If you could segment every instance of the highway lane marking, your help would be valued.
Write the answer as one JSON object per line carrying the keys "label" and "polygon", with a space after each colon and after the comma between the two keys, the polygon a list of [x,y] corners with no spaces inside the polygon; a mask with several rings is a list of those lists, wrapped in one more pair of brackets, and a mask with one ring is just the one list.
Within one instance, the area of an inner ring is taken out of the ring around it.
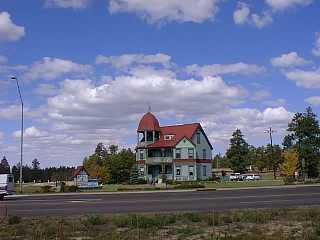
{"label": "highway lane marking", "polygon": [[[44,201],[41,201],[37,204],[44,205],[49,205],[53,203],[56,205],[62,205],[68,203],[74,203],[97,204],[104,204],[131,203],[135,204],[136,203],[142,203],[147,202],[145,203],[156,202],[171,202],[180,201],[187,202],[185,201],[218,200],[222,200],[245,199],[264,198],[285,197],[297,197],[302,196],[306,197],[311,196],[315,196],[320,195],[320,193],[310,193],[308,194],[285,194],[269,195],[265,195],[259,196],[259,195],[228,197],[218,197],[196,198],[184,198],[162,199],[150,199],[136,200],[134,199],[130,200],[126,200],[108,201],[108,199],[105,199],[107,201],[103,201],[104,199],[63,199],[63,200],[59,202],[59,199]],[[16,201],[18,202],[11,202],[6,205],[15,206],[21,203],[21,201]],[[36,200],[32,200],[34,204],[28,204],[30,205],[34,205]],[[277,199],[273,200],[274,201]]]}

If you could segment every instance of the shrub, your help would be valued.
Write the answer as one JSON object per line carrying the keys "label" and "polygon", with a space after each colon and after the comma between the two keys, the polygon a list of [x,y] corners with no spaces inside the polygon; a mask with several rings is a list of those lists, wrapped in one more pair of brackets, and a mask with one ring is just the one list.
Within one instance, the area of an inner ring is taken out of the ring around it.
{"label": "shrub", "polygon": [[21,217],[17,216],[10,216],[8,219],[8,224],[11,225],[19,224],[21,221]]}
{"label": "shrub", "polygon": [[85,223],[88,225],[103,225],[107,223],[107,218],[104,217],[100,215],[91,215],[89,216],[85,219]]}
{"label": "shrub", "polygon": [[48,193],[53,192],[53,187],[49,185],[44,185],[46,186],[41,186],[41,193]]}
{"label": "shrub", "polygon": [[67,186],[65,190],[67,191],[65,192],[77,192],[78,191],[78,187],[74,185],[70,185],[72,186]]}

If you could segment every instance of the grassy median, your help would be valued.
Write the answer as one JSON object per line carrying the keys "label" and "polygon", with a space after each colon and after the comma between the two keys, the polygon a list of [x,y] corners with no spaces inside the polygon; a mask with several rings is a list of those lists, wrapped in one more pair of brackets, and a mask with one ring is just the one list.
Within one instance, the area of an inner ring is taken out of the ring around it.
{"label": "grassy median", "polygon": [[253,240],[257,239],[272,240],[293,240],[297,239],[314,240],[320,239],[320,207],[313,207],[311,208],[279,209],[247,210],[222,212],[196,213],[149,214],[111,215],[93,215],[61,218],[57,217],[19,218],[21,217],[10,216],[1,219],[0,228],[0,239],[10,240],[12,239],[49,240],[53,239],[60,240],[108,239],[109,240],[138,240],[142,239],[151,240],[178,240],[186,239],[195,240],[199,239],[206,240],[218,239],[225,240]]}

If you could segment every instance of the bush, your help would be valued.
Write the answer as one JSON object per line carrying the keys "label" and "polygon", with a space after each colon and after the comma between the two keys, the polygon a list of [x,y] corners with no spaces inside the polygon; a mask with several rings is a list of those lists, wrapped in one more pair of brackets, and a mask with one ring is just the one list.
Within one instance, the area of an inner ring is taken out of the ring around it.
{"label": "bush", "polygon": [[8,224],[11,225],[19,224],[21,221],[21,217],[17,216],[10,216],[8,219]]}
{"label": "bush", "polygon": [[293,184],[295,182],[295,178],[291,176],[287,177],[284,178],[284,182],[286,185]]}
{"label": "bush", "polygon": [[66,192],[77,192],[78,191],[78,187],[74,185],[70,185],[72,186],[67,186],[65,189]]}
{"label": "bush", "polygon": [[107,218],[103,217],[105,216],[97,215],[90,215],[92,216],[88,216],[85,220],[86,221],[84,221],[86,225],[103,225],[107,223]]}
{"label": "bush", "polygon": [[49,185],[44,185],[46,186],[41,186],[41,193],[48,193],[53,192],[53,187]]}

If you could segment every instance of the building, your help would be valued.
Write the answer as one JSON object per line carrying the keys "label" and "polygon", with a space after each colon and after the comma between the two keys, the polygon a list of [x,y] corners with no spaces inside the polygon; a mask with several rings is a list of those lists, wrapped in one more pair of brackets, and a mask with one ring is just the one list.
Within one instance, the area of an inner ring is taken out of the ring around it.
{"label": "building", "polygon": [[98,187],[98,181],[96,178],[92,178],[83,166],[78,166],[75,171],[73,175],[74,182],[75,186],[79,187],[80,188],[94,188]]}
{"label": "building", "polygon": [[200,123],[195,123],[160,127],[158,120],[150,111],[141,118],[137,131],[137,139],[136,158],[139,169],[140,176],[150,181],[158,180],[161,176],[165,175],[167,179],[181,181],[205,180],[212,177],[212,146]]}

